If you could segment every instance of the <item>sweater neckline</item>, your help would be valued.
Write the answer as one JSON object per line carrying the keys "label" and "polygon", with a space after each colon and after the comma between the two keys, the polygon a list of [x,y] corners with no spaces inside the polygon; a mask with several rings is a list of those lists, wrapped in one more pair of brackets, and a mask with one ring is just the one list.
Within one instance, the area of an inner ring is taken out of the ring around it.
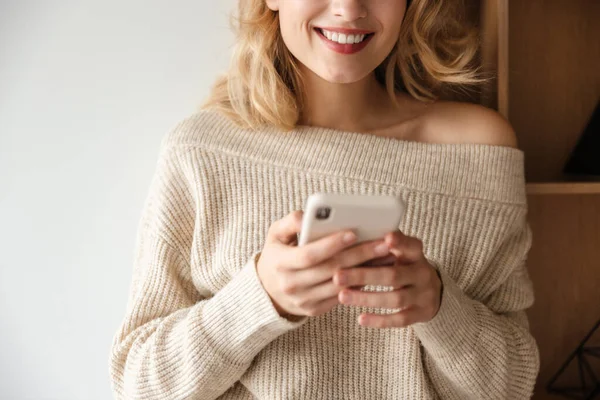
{"label": "sweater neckline", "polygon": [[415,190],[526,205],[526,195],[523,151],[514,147],[475,143],[438,143],[411,141],[397,138],[317,126],[298,125],[290,131],[284,131],[273,125],[266,125],[256,130],[239,127],[219,112],[211,110],[202,110],[180,122],[175,130],[181,134],[172,135],[179,144],[199,140],[203,147],[277,166],[290,168],[299,171],[323,174],[393,186],[398,185]]}
{"label": "sweater neckline", "polygon": [[[488,147],[506,149],[509,151],[513,150],[517,152],[524,153],[521,149],[505,146],[493,145],[478,143],[444,143],[426,142],[402,139],[389,136],[384,136],[363,132],[338,129],[325,127],[306,125],[297,125],[294,130],[303,131],[312,131],[319,130],[328,135],[342,135],[345,137],[352,137],[355,139],[367,139],[367,141],[383,139],[383,141],[397,142],[401,142],[400,146],[412,146],[423,145],[420,147],[438,147],[442,148],[447,147],[459,147],[463,146],[468,147],[476,147],[480,146],[484,148]],[[274,128],[265,126],[266,129]]]}

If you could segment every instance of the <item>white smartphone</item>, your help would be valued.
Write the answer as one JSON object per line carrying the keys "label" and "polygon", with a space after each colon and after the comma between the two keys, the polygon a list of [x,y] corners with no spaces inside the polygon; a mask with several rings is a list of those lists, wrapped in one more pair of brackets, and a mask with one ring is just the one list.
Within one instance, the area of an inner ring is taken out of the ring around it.
{"label": "white smartphone", "polygon": [[327,193],[313,193],[306,201],[301,230],[299,234],[298,246],[302,246],[313,241],[341,230],[353,229],[357,236],[354,246],[365,241],[380,239],[387,233],[398,229],[404,215],[406,207],[405,202],[400,198],[395,196],[379,195],[341,194]]}

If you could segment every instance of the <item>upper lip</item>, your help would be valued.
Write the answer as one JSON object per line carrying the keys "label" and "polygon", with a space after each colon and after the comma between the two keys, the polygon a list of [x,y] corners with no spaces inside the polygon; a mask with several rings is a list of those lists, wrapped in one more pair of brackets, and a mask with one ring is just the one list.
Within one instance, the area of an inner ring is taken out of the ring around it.
{"label": "upper lip", "polygon": [[373,31],[358,29],[353,29],[337,27],[326,27],[322,26],[324,27],[317,27],[315,28],[324,29],[330,31],[347,34],[368,34],[373,33]]}

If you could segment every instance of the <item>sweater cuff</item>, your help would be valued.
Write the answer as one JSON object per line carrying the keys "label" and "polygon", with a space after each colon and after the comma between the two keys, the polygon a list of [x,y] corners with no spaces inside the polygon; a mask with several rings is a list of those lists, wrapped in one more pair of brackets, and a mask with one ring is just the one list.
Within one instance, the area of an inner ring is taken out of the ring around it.
{"label": "sweater cuff", "polygon": [[202,312],[204,323],[211,326],[203,332],[212,345],[214,350],[231,363],[238,365],[249,364],[259,351],[281,334],[299,327],[307,321],[308,316],[296,321],[291,321],[279,315],[266,291],[262,285],[256,271],[256,260],[261,252],[255,252],[249,260],[235,276],[207,302]]}
{"label": "sweater cuff", "polygon": [[428,353],[435,358],[454,357],[467,354],[472,350],[479,337],[480,325],[474,299],[470,299],[453,280],[444,271],[438,270],[442,283],[442,296],[439,311],[430,321],[413,324],[413,329]]}

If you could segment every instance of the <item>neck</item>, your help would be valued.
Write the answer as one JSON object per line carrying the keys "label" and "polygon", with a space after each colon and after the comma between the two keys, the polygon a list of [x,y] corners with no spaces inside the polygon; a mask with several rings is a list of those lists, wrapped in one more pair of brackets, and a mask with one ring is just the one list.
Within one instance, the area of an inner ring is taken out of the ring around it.
{"label": "neck", "polygon": [[305,103],[298,124],[323,127],[342,130],[367,132],[378,128],[382,123],[382,118],[388,113],[391,101],[384,87],[378,83],[373,72],[360,81],[345,84],[328,82],[306,68],[303,72],[305,96]]}

